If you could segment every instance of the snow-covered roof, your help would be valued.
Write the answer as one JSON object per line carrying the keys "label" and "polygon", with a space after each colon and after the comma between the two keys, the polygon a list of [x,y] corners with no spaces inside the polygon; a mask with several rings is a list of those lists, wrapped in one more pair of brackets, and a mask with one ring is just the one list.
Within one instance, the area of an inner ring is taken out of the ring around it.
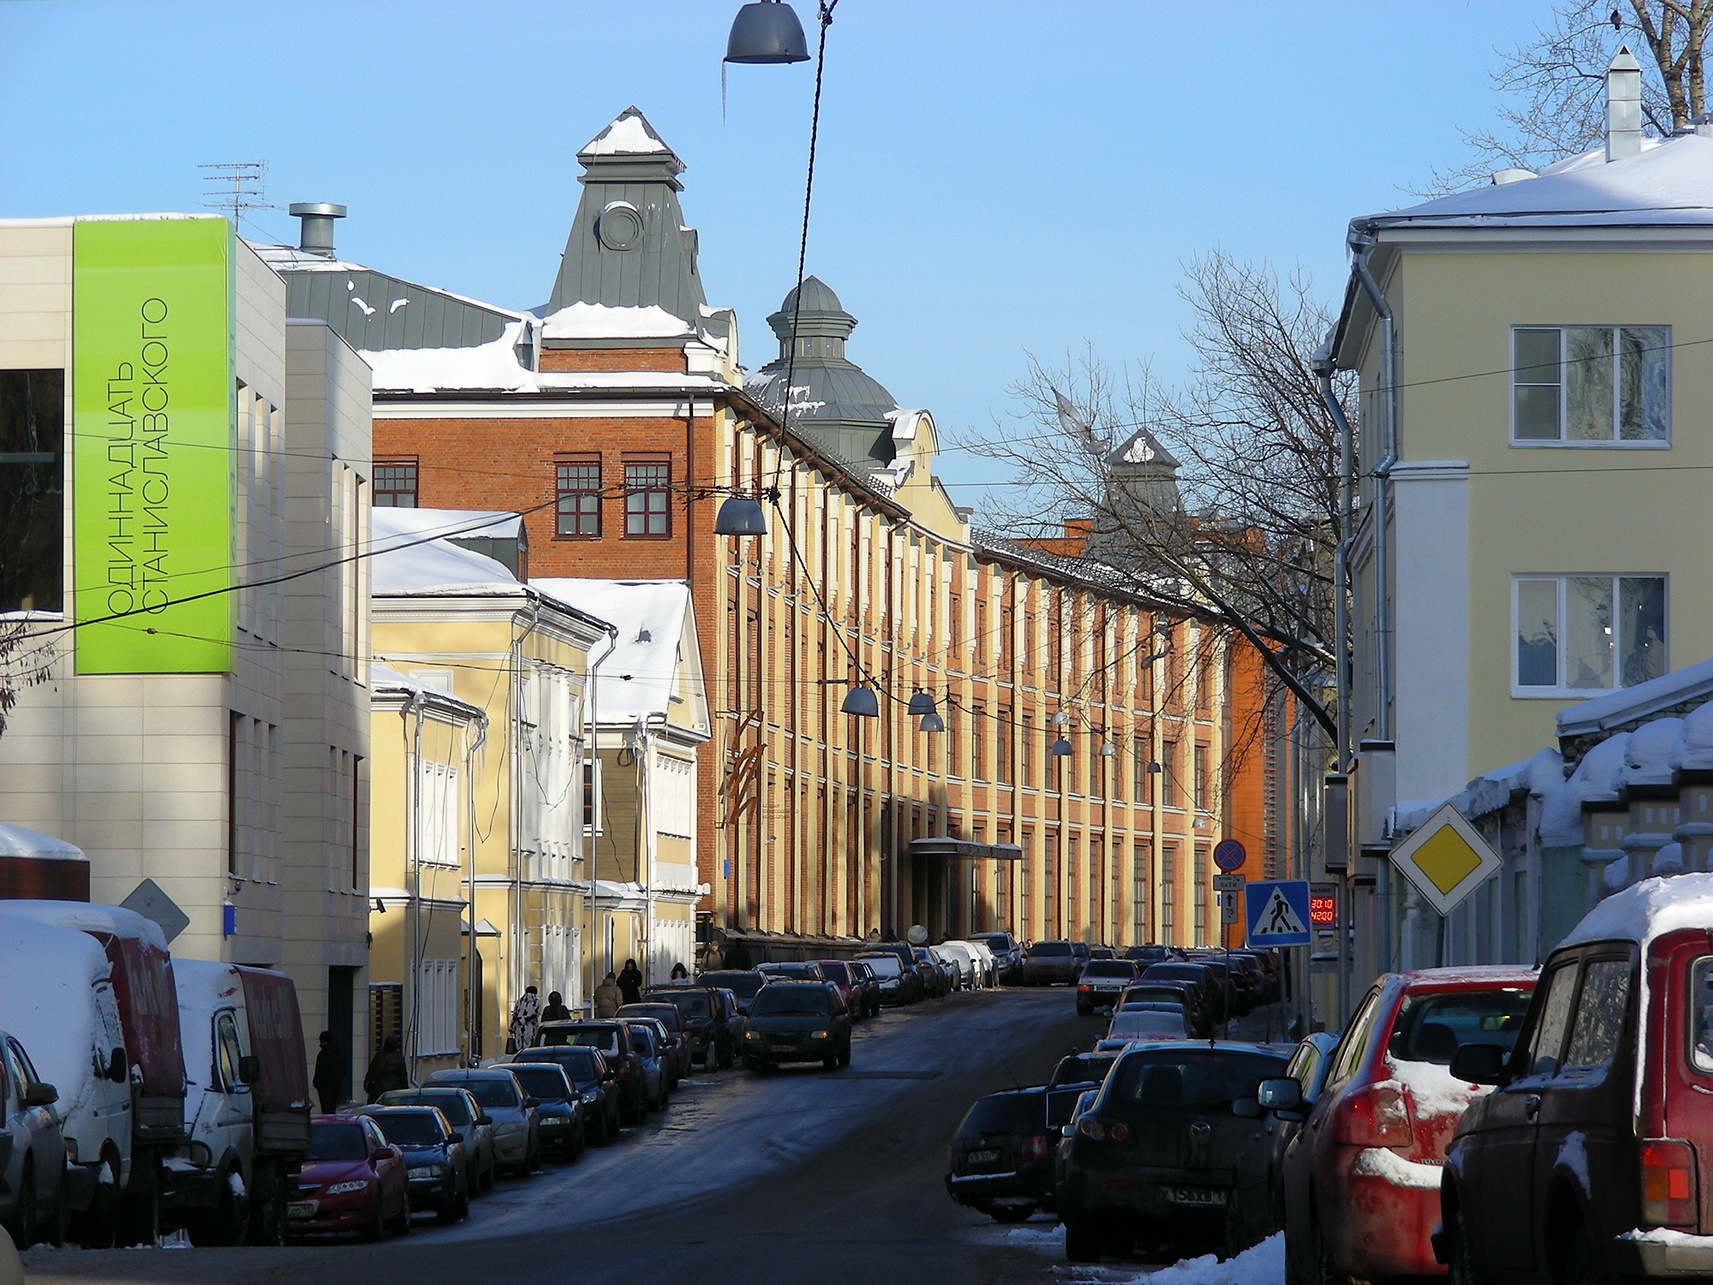
{"label": "snow-covered roof", "polygon": [[1384,228],[1427,227],[1620,227],[1713,225],[1713,137],[1687,135],[1663,140],[1643,140],[1640,154],[1608,162],[1604,145],[1544,168],[1537,177],[1485,186],[1424,202],[1418,205],[1355,220],[1354,224]]}
{"label": "snow-covered roof", "polygon": [[669,716],[674,698],[691,701],[688,724],[705,731],[709,724],[689,589],[682,581],[633,581],[581,578],[532,579],[530,586],[613,624],[617,630],[614,650],[599,661],[591,709],[603,725],[632,725],[640,719]]}
{"label": "snow-covered roof", "polygon": [[19,857],[86,862],[87,858],[81,849],[70,843],[14,824],[0,822],[0,857]]}
{"label": "snow-covered roof", "polygon": [[1672,778],[1671,756],[1683,726],[1683,719],[1663,718],[1645,723],[1629,736],[1624,753],[1623,765],[1617,777],[1617,784],[1621,786],[1648,785],[1669,785]]}
{"label": "snow-covered roof", "polygon": [[372,509],[373,556],[371,560],[372,593],[377,597],[456,592],[468,594],[516,594],[524,587],[501,562],[453,544],[446,536],[500,534],[490,530],[515,514],[382,507]]}
{"label": "snow-covered roof", "polygon": [[576,302],[545,316],[542,325],[543,340],[604,339],[649,339],[686,337],[692,333],[687,322],[658,305],[635,307],[605,305],[587,302]]}
{"label": "snow-covered roof", "polygon": [[428,705],[440,707],[472,722],[485,720],[486,715],[481,709],[439,688],[429,686],[377,660],[370,660],[369,689],[373,697],[388,694],[403,695],[408,701],[420,698]]}
{"label": "snow-covered roof", "polygon": [[636,106],[627,108],[582,149],[580,154],[599,155],[638,155],[671,154],[671,149],[659,136]]}
{"label": "snow-covered roof", "polygon": [[1559,945],[1568,946],[1597,941],[1619,940],[1643,943],[1682,927],[1713,928],[1713,873],[1688,873],[1669,877],[1649,878],[1606,897],[1591,910]]}
{"label": "snow-covered roof", "polygon": [[[1557,717],[1557,733],[1560,738],[1580,736],[1645,717],[1649,714],[1691,702],[1713,699],[1713,659],[1690,665],[1662,676],[1585,701],[1561,711]],[[1709,164],[1713,166],[1713,153],[1709,153]]]}
{"label": "snow-covered roof", "polygon": [[[1449,800],[1465,818],[1475,818],[1501,809],[1507,805],[1516,791],[1525,790],[1532,795],[1545,798],[1565,785],[1562,759],[1557,750],[1544,748],[1530,758],[1476,777]],[[1428,820],[1447,800],[1401,801],[1394,809],[1393,834],[1403,834],[1412,831]]]}

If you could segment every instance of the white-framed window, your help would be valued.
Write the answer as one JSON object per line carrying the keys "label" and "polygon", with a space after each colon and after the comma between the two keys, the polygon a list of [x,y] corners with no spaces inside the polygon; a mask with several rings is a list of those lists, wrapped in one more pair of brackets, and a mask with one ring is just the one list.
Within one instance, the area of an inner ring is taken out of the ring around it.
{"label": "white-framed window", "polygon": [[661,754],[656,757],[656,780],[658,789],[656,828],[659,833],[689,840],[695,839],[695,779],[693,762]]}
{"label": "white-framed window", "polygon": [[1670,445],[1670,326],[1516,326],[1512,328],[1512,445],[1613,445],[1660,446]]}
{"label": "white-framed window", "polygon": [[1667,672],[1667,605],[1665,576],[1561,575],[1514,575],[1513,580],[1512,682],[1514,696],[1560,696],[1596,693],[1643,682]]}

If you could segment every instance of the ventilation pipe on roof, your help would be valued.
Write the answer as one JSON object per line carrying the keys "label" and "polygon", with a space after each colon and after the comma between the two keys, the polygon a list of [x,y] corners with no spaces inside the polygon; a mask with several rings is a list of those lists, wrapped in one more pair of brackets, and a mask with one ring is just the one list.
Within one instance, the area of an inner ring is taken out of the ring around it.
{"label": "ventilation pipe on roof", "polygon": [[330,259],[334,257],[334,221],[346,217],[347,207],[341,204],[310,202],[289,204],[287,213],[300,219],[300,252]]}
{"label": "ventilation pipe on roof", "polygon": [[1641,66],[1625,45],[1612,60],[1606,74],[1608,107],[1607,162],[1638,155],[1641,150]]}

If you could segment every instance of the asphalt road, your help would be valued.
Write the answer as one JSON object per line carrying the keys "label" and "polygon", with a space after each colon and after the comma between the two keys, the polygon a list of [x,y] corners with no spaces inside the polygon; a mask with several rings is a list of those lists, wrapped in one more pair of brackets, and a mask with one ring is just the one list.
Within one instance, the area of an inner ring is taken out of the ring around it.
{"label": "asphalt road", "polygon": [[849,1069],[792,1068],[759,1076],[736,1070],[684,1081],[670,1108],[606,1149],[591,1149],[580,1163],[507,1183],[474,1204],[471,1219],[447,1229],[420,1218],[412,1235],[371,1245],[350,1241],[312,1243],[275,1250],[31,1250],[24,1261],[30,1281],[355,1285],[397,1280],[420,1284],[561,1279],[646,1285],[654,1281],[836,1284],[906,1279],[991,1285],[1050,1278],[1056,1232],[1045,1220],[1007,1229],[950,1202],[943,1185],[946,1143],[973,1098],[1017,1083],[1040,1083],[1065,1051],[1090,1047],[1104,1024],[1076,1017],[1070,991],[1057,989],[960,995],[894,1012],[857,1027]]}

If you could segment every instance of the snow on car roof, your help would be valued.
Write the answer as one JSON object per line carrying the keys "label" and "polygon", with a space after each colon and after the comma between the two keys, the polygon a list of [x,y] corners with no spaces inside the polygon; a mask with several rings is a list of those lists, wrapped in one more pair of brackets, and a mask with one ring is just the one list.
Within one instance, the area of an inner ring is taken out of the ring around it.
{"label": "snow on car roof", "polygon": [[1407,971],[1399,974],[1413,990],[1418,989],[1513,982],[1533,984],[1539,971],[1531,966],[1517,965],[1463,965]]}
{"label": "snow on car roof", "polygon": [[1693,872],[1674,876],[1649,878],[1613,894],[1598,903],[1559,944],[1561,948],[1594,942],[1614,940],[1645,943],[1679,928],[1713,928],[1713,873]]}

